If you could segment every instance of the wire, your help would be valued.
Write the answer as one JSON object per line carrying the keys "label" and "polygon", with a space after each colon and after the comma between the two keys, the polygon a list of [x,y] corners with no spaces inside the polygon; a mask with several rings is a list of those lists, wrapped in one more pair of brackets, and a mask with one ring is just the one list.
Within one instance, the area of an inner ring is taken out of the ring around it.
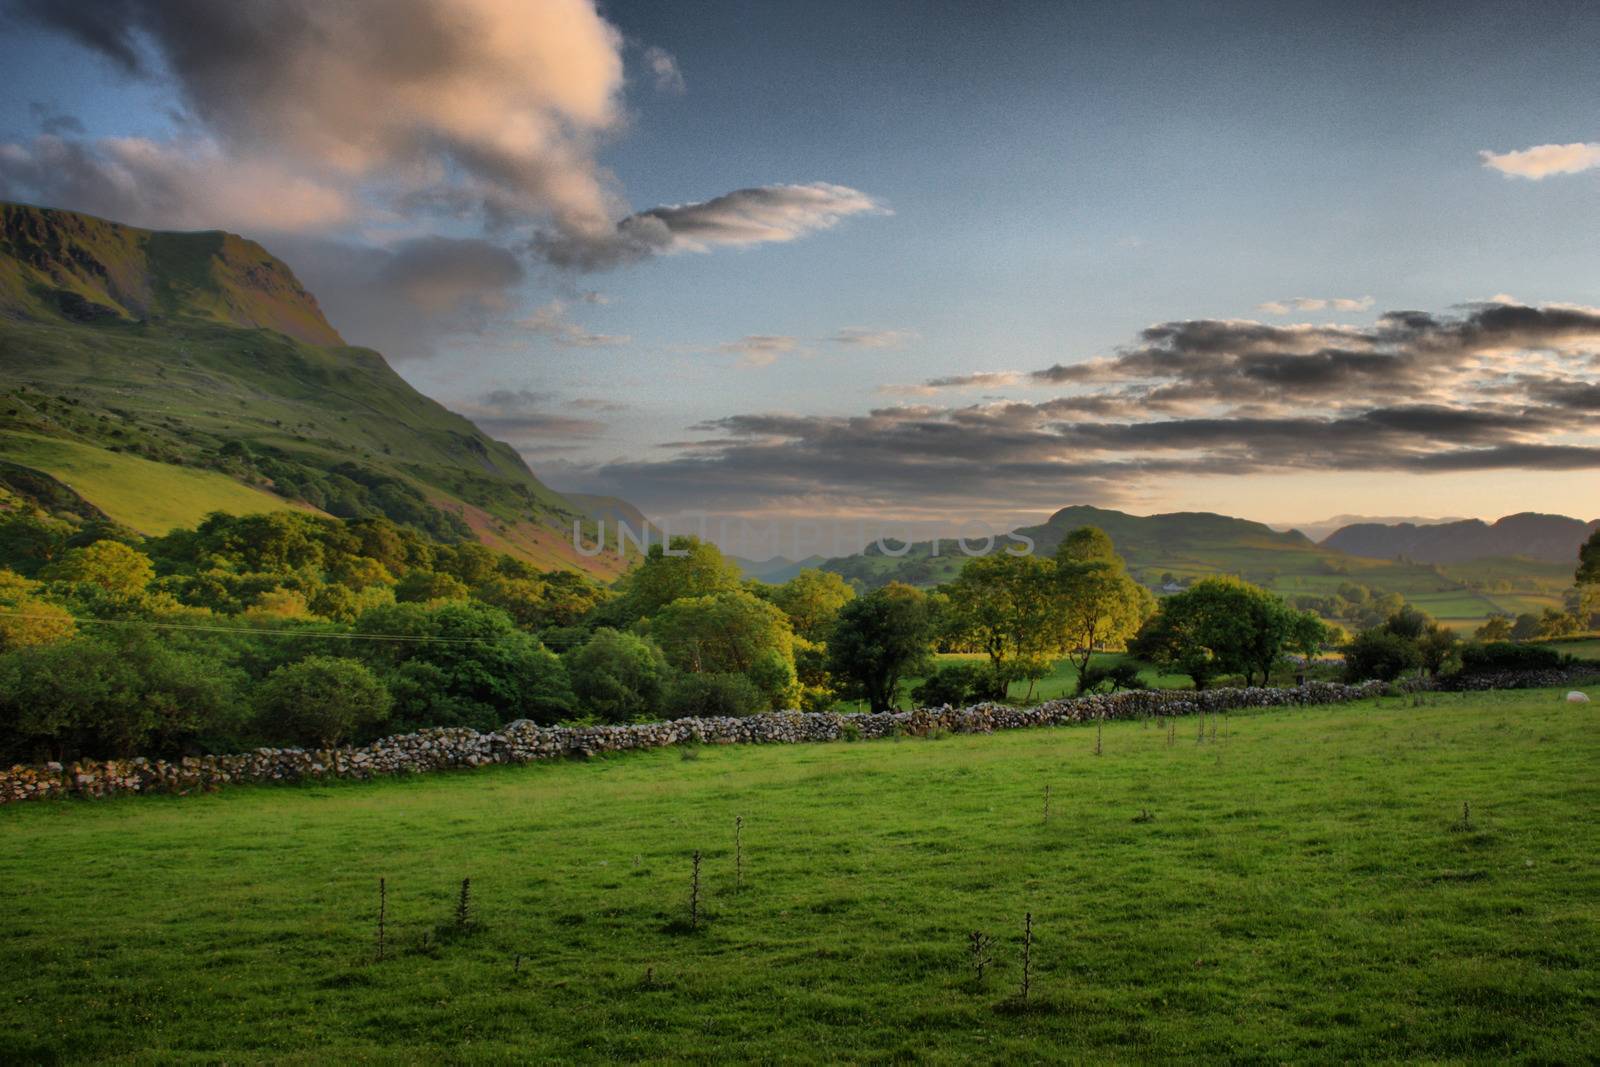
{"label": "wire", "polygon": [[[497,645],[496,641],[479,638],[460,638],[426,635],[392,635],[302,630],[277,630],[255,627],[231,627],[197,624],[136,620],[100,619],[68,616],[73,622],[81,624],[125,626],[141,626],[165,629],[247,634],[257,636],[398,642]],[[0,609],[0,616],[47,621],[61,621],[61,616],[12,611]]]}

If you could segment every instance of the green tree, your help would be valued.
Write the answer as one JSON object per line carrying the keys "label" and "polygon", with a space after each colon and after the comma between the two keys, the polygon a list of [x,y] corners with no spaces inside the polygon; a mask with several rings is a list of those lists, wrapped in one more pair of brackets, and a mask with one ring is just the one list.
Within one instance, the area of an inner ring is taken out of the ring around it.
{"label": "green tree", "polygon": [[608,722],[621,723],[653,718],[660,714],[672,674],[661,650],[641,637],[602,627],[596,631],[585,644],[563,657],[580,710]]}
{"label": "green tree", "polygon": [[1422,655],[1416,641],[1381,627],[1364,630],[1356,636],[1344,650],[1346,681],[1357,682],[1372,679],[1392,681],[1408,670],[1414,670],[1422,665]]}
{"label": "green tree", "polygon": [[461,601],[469,598],[469,590],[461,580],[449,574],[421,569],[414,569],[407,573],[395,586],[394,593],[397,602],[424,604],[445,601]]}
{"label": "green tree", "polygon": [[355,632],[387,639],[360,643],[363,660],[374,667],[394,695],[394,727],[399,730],[438,726],[468,726],[482,730],[494,729],[513,718],[524,717],[549,724],[574,715],[575,701],[564,664],[533,636],[519,629],[503,611],[475,602],[450,601],[433,604],[394,604],[371,609],[357,620]]}
{"label": "green tree", "polygon": [[149,557],[118,541],[101,540],[84,547],[71,549],[58,560],[42,570],[41,577],[47,580],[96,586],[118,602],[134,603],[142,599],[154,576],[154,570]]}
{"label": "green tree", "polygon": [[932,627],[926,597],[919,589],[893,581],[883,587],[844,605],[828,641],[829,672],[846,683],[846,693],[863,697],[873,712],[890,710],[897,704],[901,680],[925,669],[931,660]]}
{"label": "green tree", "polygon": [[774,589],[772,600],[788,617],[795,633],[808,641],[825,644],[843,606],[855,598],[855,590],[837,573],[808,568]]}
{"label": "green tree", "polygon": [[786,616],[776,607],[743,590],[735,589],[711,595],[680,598],[663,607],[649,622],[649,632],[672,665],[683,672],[713,674],[736,673],[747,676],[765,696],[771,708],[793,707],[798,697],[793,634]]}
{"label": "green tree", "polygon": [[737,564],[724,556],[716,546],[693,537],[679,535],[671,538],[669,554],[660,543],[652,544],[643,559],[618,582],[620,596],[614,609],[620,621],[627,622],[652,616],[674,601],[687,598],[711,596],[740,590],[742,576]]}
{"label": "green tree", "polygon": [[1290,637],[1294,613],[1276,597],[1261,588],[1233,577],[1216,576],[1203,579],[1161,602],[1160,611],[1147,622],[1131,648],[1137,656],[1190,676],[1197,688],[1203,688],[1218,675],[1241,673],[1247,686],[1266,681]]}
{"label": "green tree", "polygon": [[1520,613],[1515,619],[1512,626],[1511,639],[1515,641],[1531,640],[1538,637],[1541,621],[1540,616],[1532,613]]}
{"label": "green tree", "polygon": [[955,580],[944,589],[948,593],[951,628],[965,641],[988,655],[993,673],[1000,678],[1028,677],[1031,684],[1049,672],[1052,659],[1063,651],[1068,641],[1067,621],[1052,560],[998,553],[968,560]]}
{"label": "green tree", "polygon": [[311,746],[332,747],[368,731],[388,718],[392,701],[389,692],[365,665],[352,659],[313,655],[274,670],[256,692],[256,705],[263,728],[276,738]]}
{"label": "green tree", "polygon": [[1484,643],[1504,642],[1510,640],[1512,635],[1512,620],[1505,615],[1496,615],[1491,617],[1474,632],[1474,638],[1478,641]]}
{"label": "green tree", "polygon": [[0,570],[0,651],[50,644],[69,638],[76,632],[76,626],[68,610],[39,597],[39,584],[8,570]]}
{"label": "green tree", "polygon": [[1082,677],[1096,648],[1125,641],[1134,635],[1156,607],[1151,593],[1128,576],[1123,560],[1116,553],[1110,538],[1100,529],[1090,526],[1071,531],[1059,546],[1055,557],[1057,590],[1064,619],[1066,655]]}

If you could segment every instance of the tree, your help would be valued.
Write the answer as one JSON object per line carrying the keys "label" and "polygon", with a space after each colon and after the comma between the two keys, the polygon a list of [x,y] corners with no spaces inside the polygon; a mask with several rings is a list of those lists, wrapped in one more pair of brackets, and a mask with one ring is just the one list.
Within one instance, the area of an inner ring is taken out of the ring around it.
{"label": "tree", "polygon": [[1539,636],[1541,617],[1532,613],[1520,613],[1514,620],[1511,632],[1511,639],[1515,641],[1531,640]]}
{"label": "tree", "polygon": [[430,603],[444,601],[459,601],[468,599],[469,591],[462,581],[450,574],[420,569],[414,569],[407,573],[395,586],[394,593],[396,601],[402,603]]}
{"label": "tree", "polygon": [[263,726],[275,736],[301,744],[329,748],[366,731],[388,718],[392,701],[389,692],[364,664],[352,659],[313,655],[274,670],[257,691],[256,704]]}
{"label": "tree", "polygon": [[1290,620],[1285,646],[1304,658],[1308,668],[1320,653],[1325,643],[1331,640],[1331,629],[1315,612],[1301,611],[1294,613]]}
{"label": "tree", "polygon": [[468,726],[482,730],[494,729],[513,718],[524,717],[548,724],[572,716],[576,705],[564,663],[533,636],[519,629],[503,611],[476,602],[444,602],[436,604],[394,604],[371,609],[357,620],[355,632],[388,638],[382,641],[360,642],[362,658],[378,672],[394,696],[394,719],[397,730],[433,726]]}
{"label": "tree", "polygon": [[668,662],[681,671],[698,674],[743,674],[766,696],[769,708],[793,707],[798,696],[793,634],[786,616],[776,607],[739,588],[711,595],[680,598],[663,607],[649,622],[649,634],[661,648]]}
{"label": "tree", "polygon": [[1579,549],[1579,562],[1574,575],[1576,585],[1581,586],[1600,585],[1600,529],[1595,529]]}
{"label": "tree", "polygon": [[564,657],[573,690],[581,710],[607,722],[620,723],[649,719],[660,714],[671,677],[671,670],[661,650],[641,637],[602,627],[587,642]]}
{"label": "tree", "polygon": [[874,712],[891,710],[896,704],[902,678],[924,669],[930,660],[931,622],[925,594],[913,587],[893,581],[883,587],[844,605],[828,641],[828,662],[831,673],[846,682],[848,692],[864,697]]}
{"label": "tree", "polygon": [[740,674],[679,674],[673,680],[667,691],[665,713],[669,718],[701,717],[740,717],[760,712],[767,704],[766,698],[748,678]]}
{"label": "tree", "polygon": [[71,583],[82,583],[98,587],[118,602],[133,603],[141,599],[155,575],[149,557],[118,541],[101,540],[84,547],[69,550],[57,561],[43,569],[40,576],[47,580]]}
{"label": "tree", "polygon": [[1264,683],[1290,637],[1294,613],[1276,597],[1262,589],[1236,578],[1219,576],[1202,579],[1184,591],[1166,598],[1129,648],[1139,657],[1189,675],[1198,689],[1220,674],[1240,673],[1248,686],[1259,680]]}
{"label": "tree", "polygon": [[675,554],[669,555],[660,543],[651,545],[645,557],[621,579],[618,585],[621,595],[615,609],[620,621],[627,622],[652,616],[675,600],[734,592],[740,589],[742,575],[737,564],[724,556],[715,545],[687,536],[673,536],[669,544]]}
{"label": "tree", "polygon": [[37,596],[39,585],[8,570],[0,570],[0,651],[49,644],[69,638],[77,631],[70,612]]}
{"label": "tree", "polygon": [[1057,593],[1060,599],[1066,637],[1066,654],[1082,677],[1096,648],[1131,638],[1156,607],[1151,593],[1128,576],[1122,559],[1116,554],[1109,537],[1096,527],[1088,526],[1072,531],[1060,544],[1055,557]]}
{"label": "tree", "polygon": [[238,742],[241,723],[239,692],[240,673],[206,657],[175,649],[143,627],[132,626],[109,633],[21,649],[0,656],[0,752],[17,759],[31,759],[44,752],[59,760],[83,757],[175,756],[204,738],[231,746]]}
{"label": "tree", "polygon": [[786,582],[776,587],[772,595],[773,602],[787,615],[795,634],[811,642],[825,643],[843,606],[855,598],[855,590],[836,573],[807,568]]}
{"label": "tree", "polygon": [[1346,680],[1356,682],[1371,679],[1393,681],[1406,671],[1422,666],[1422,655],[1415,641],[1381,627],[1365,630],[1358,634],[1344,650]]}
{"label": "tree", "polygon": [[1507,642],[1512,636],[1512,622],[1509,617],[1502,615],[1496,615],[1489,618],[1482,626],[1478,627],[1474,634],[1476,640],[1483,643]]}
{"label": "tree", "polygon": [[1030,684],[1050,671],[1052,657],[1061,653],[1067,642],[1066,620],[1053,562],[1040,558],[1000,553],[968,560],[955,580],[946,587],[950,600],[949,615],[954,631],[989,656],[992,671],[999,677],[1029,677]]}

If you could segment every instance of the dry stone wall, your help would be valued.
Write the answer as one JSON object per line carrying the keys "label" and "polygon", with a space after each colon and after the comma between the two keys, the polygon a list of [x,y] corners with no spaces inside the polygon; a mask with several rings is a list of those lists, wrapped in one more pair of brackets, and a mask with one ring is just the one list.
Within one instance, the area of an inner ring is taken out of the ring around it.
{"label": "dry stone wall", "polygon": [[1092,721],[1187,715],[1241,709],[1345,702],[1381,695],[1386,685],[1377,681],[1355,686],[1314,682],[1295,688],[1232,688],[1208,690],[1147,690],[1055,700],[1024,709],[991,703],[885,713],[777,712],[741,717],[688,718],[662,722],[582,727],[542,726],[521,719],[489,734],[463,728],[440,728],[383,738],[368,745],[321,750],[263,748],[242,754],[190,757],[170,761],[139,758],[14,767],[0,773],[0,803],[68,796],[94,797],[146,793],[185,794],[216,789],[224,785],[324,779],[360,779],[663,747],[685,743],[724,744],[808,743],[945,733],[978,733]]}

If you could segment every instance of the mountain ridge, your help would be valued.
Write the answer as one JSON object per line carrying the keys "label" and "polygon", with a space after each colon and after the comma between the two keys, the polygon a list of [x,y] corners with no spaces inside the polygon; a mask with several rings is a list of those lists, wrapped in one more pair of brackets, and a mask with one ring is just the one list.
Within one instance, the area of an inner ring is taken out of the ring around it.
{"label": "mountain ridge", "polygon": [[1518,556],[1554,563],[1576,563],[1578,548],[1600,525],[1600,519],[1585,522],[1571,517],[1524,511],[1503,517],[1490,524],[1478,519],[1429,524],[1401,523],[1360,523],[1339,528],[1319,543],[1352,555],[1384,559],[1404,557],[1422,563],[1459,563],[1477,559]]}
{"label": "mountain ridge", "polygon": [[[585,510],[541,483],[516,451],[412,387],[375,351],[346,344],[290,269],[251,241],[218,231],[168,235],[59,209],[0,202],[0,399],[0,460],[54,478],[129,527],[150,534],[175,518],[195,522],[214,501],[193,478],[180,488],[172,476],[187,468],[223,476],[255,492],[261,508],[307,506],[346,518],[382,514],[446,540],[475,539],[546,567],[581,569],[609,578],[627,566],[614,552],[585,558],[571,545],[572,523],[593,524]],[[136,468],[146,495],[189,495],[161,514],[130,509],[117,493],[131,457],[148,462]],[[40,441],[70,442],[76,466],[66,470],[63,447],[42,448]],[[217,493],[220,511],[237,506],[239,494]]]}

